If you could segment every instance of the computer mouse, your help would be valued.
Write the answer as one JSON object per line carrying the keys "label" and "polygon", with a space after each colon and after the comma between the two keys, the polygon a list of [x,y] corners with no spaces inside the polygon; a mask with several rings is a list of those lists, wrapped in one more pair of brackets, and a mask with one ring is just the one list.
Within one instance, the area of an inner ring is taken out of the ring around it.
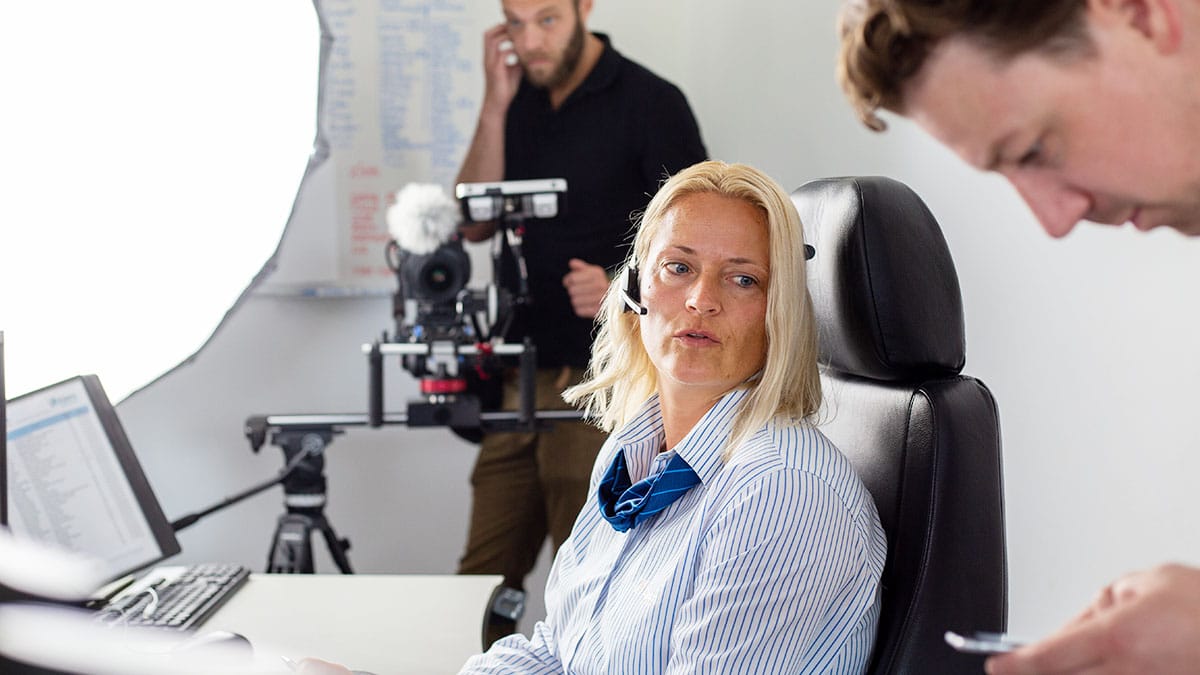
{"label": "computer mouse", "polygon": [[209,655],[220,658],[249,658],[253,656],[253,648],[250,641],[243,635],[229,631],[221,630],[215,630],[194,635],[178,645],[174,650],[174,654],[181,657],[190,656]]}

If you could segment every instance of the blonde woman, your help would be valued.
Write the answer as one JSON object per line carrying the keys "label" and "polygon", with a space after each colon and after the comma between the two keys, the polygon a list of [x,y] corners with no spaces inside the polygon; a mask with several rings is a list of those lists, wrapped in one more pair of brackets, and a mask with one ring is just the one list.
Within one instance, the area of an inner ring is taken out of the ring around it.
{"label": "blonde woman", "polygon": [[749,166],[710,161],[685,169],[666,182],[647,207],[628,260],[604,300],[588,379],[565,394],[611,435],[597,459],[587,502],[555,560],[546,591],[548,617],[534,627],[532,638],[511,635],[465,665],[464,672],[694,673],[860,673],[866,668],[875,635],[885,540],[872,500],[846,459],[810,422],[821,401],[816,334],[805,278],[805,248],[798,214],[784,190],[770,178]]}

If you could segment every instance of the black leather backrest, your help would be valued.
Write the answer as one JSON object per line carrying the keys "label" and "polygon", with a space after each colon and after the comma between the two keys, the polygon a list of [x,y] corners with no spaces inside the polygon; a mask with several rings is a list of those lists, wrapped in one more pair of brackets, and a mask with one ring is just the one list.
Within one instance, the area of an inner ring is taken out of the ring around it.
{"label": "black leather backrest", "polygon": [[1002,630],[1006,627],[1007,591],[999,420],[995,401],[982,382],[960,374],[965,358],[964,326],[956,272],[938,225],[920,199],[907,186],[886,178],[821,179],[792,193],[804,224],[806,240],[818,250],[807,272],[820,334],[826,409],[822,429],[850,459],[876,503],[889,542],[882,582],[882,612],[869,674],[982,673],[982,658],[956,653],[943,642],[944,631]]}
{"label": "black leather backrest", "polygon": [[950,375],[961,371],[965,361],[965,334],[960,290],[953,262],[940,228],[921,199],[904,184],[884,177],[827,178],[806,184],[793,193],[808,242],[816,248],[816,257],[810,262],[809,288],[816,310],[824,318],[820,324],[823,363],[835,371],[882,380],[896,380],[933,374]]}
{"label": "black leather backrest", "polygon": [[1007,594],[999,420],[992,395],[980,381],[964,376],[934,379],[917,386],[906,383],[886,383],[825,373],[823,383],[830,410],[821,430],[848,456],[874,498],[888,539],[887,560],[882,580],[882,610],[870,674],[982,673],[982,659],[957,653],[944,643],[944,631],[1003,630],[1006,626]]}

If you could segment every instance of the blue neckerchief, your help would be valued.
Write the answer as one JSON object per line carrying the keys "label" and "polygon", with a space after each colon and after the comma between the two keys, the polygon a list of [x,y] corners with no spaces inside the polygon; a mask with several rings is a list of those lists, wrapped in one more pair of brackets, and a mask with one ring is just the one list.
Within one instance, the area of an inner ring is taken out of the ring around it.
{"label": "blue neckerchief", "polygon": [[662,472],[632,484],[626,464],[624,450],[620,450],[599,484],[598,498],[601,515],[619,532],[624,532],[663,510],[697,484],[701,480],[688,463],[678,453],[672,457]]}

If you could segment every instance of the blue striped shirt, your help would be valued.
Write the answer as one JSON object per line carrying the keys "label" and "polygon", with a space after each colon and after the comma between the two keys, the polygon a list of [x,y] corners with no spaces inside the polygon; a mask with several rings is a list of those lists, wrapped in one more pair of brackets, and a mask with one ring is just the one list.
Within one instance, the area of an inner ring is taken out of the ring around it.
{"label": "blue striped shirt", "polygon": [[666,465],[659,455],[665,435],[657,397],[650,399],[631,422],[609,438],[596,461],[588,499],[570,536],[557,553],[546,588],[547,619],[536,624],[529,639],[517,634],[497,642],[489,651],[468,661],[462,673],[859,673],[866,669],[879,615],[879,580],[885,557],[886,541],[872,500],[846,458],[818,431],[805,423],[768,422],[724,462],[720,456],[745,390],[734,390],[705,415],[675,449],[695,470],[702,482],[662,512],[622,534],[601,518],[596,502],[596,485],[618,450],[624,450],[634,482]]}

